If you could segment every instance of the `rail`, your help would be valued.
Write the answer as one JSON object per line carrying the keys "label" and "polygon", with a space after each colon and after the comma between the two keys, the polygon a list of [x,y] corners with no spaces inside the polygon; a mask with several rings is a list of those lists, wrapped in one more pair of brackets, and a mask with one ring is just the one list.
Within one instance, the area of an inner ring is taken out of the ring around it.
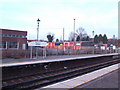
{"label": "rail", "polygon": [[[94,70],[95,70],[112,65],[118,63],[120,63],[120,57],[115,55],[116,56],[111,56],[95,58],[90,58],[86,60],[81,60],[77,59],[77,60],[64,61],[64,62],[62,61],[58,63],[59,62],[50,63],[46,63],[34,65],[25,67],[27,66],[11,67],[10,69],[6,67],[3,68],[3,80],[2,82],[3,86],[3,90],[5,89],[9,90],[13,89],[17,90],[18,89],[31,89],[45,86],[49,84],[58,82],[59,81],[64,80],[80,75],[90,72]],[[6,73],[11,73],[8,75],[6,75]],[[15,71],[18,70],[18,72]],[[20,72],[21,70],[21,74]],[[40,69],[41,68],[43,69]],[[36,69],[38,70],[35,70]]]}

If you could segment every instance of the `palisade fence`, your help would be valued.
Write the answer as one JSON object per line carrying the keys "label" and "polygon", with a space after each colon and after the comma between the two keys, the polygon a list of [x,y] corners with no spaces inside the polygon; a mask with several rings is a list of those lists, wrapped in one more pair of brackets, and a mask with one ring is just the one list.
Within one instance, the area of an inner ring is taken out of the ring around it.
{"label": "palisade fence", "polygon": [[[38,50],[38,57],[44,56],[43,55],[45,50],[46,52],[46,58],[48,56],[52,56],[67,55],[74,55],[89,54],[100,54],[115,53],[120,53],[120,47],[118,50],[118,48],[114,50],[112,49],[106,50],[96,49],[84,50],[80,49],[76,50],[68,48],[64,49],[56,49],[42,48],[39,47]],[[5,58],[12,58],[16,59],[23,58],[30,58],[31,56],[31,49],[29,48],[28,50],[24,50],[10,49],[11,50],[7,49],[9,50],[5,49],[2,49],[2,56],[3,60]],[[35,46],[32,50],[32,56],[33,58],[36,57],[36,50]]]}

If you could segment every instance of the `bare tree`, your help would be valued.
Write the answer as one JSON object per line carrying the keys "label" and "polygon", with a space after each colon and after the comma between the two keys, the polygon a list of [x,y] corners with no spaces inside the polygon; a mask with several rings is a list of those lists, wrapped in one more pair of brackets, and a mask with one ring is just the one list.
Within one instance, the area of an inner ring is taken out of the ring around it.
{"label": "bare tree", "polygon": [[[70,33],[69,38],[70,41],[74,41],[74,37],[75,39],[75,40],[79,41],[78,40],[80,41],[83,40],[83,39],[88,37],[88,36],[84,28],[81,27],[77,29],[75,33],[73,32]],[[78,38],[79,36],[79,40]],[[75,35],[74,36],[74,34],[75,34]]]}
{"label": "bare tree", "polygon": [[48,41],[51,42],[54,40],[54,34],[49,33],[47,36]]}
{"label": "bare tree", "polygon": [[82,39],[87,37],[88,36],[84,28],[81,27],[77,29],[75,34],[77,34],[74,36],[79,36],[81,41]]}
{"label": "bare tree", "polygon": [[69,41],[74,41],[74,37],[75,39],[74,34],[76,33],[72,32],[71,32],[69,36]]}

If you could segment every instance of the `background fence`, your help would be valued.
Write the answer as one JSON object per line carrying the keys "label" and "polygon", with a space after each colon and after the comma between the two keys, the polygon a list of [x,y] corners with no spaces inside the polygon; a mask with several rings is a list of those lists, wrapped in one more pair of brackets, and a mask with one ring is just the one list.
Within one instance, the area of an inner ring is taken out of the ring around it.
{"label": "background fence", "polygon": [[[86,50],[79,49],[77,50],[66,48],[68,49],[53,49],[45,48],[47,49],[39,48],[38,49],[38,57],[41,56],[43,56],[43,53],[45,56],[44,49],[46,52],[46,56],[62,55],[73,55],[88,54],[100,54],[115,53],[120,53],[120,48],[118,48],[114,50],[113,49],[107,50],[96,49]],[[31,53],[31,50],[30,49],[26,50],[20,50],[14,49],[6,50],[8,49],[3,49],[2,51],[1,49],[2,55],[3,60],[5,58],[16,58],[14,59],[23,58],[30,58],[31,56],[30,57]],[[36,50],[35,46],[32,50],[32,56],[33,58],[36,57]]]}

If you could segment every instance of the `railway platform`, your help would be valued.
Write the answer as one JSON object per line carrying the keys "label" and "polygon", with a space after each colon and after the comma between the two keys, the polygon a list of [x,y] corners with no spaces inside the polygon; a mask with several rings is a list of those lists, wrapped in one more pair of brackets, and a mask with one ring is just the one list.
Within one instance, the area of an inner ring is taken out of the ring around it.
{"label": "railway platform", "polygon": [[88,54],[74,55],[68,55],[54,56],[49,56],[45,58],[39,57],[40,58],[35,58],[29,59],[31,58],[21,59],[1,59],[0,62],[0,67],[8,66],[12,66],[23,65],[28,64],[43,63],[50,62],[63,61],[75,59],[81,59],[94,58],[103,56],[118,55],[118,53],[112,53],[110,54]]}
{"label": "railway platform", "polygon": [[[119,83],[120,84],[119,80],[120,82],[120,78],[118,77],[120,73],[120,64],[116,64],[102,69],[100,69],[95,71],[82,75],[75,78],[74,78],[64,81],[50,85],[46,86],[47,87],[39,88],[42,90],[50,89],[51,88],[55,89],[56,88],[61,88],[67,90],[77,89],[82,88],[114,88],[119,89],[120,87]],[[36,90],[40,90],[38,89],[36,89]]]}
{"label": "railway platform", "polygon": [[85,84],[81,85],[79,85],[76,87],[74,88],[120,88],[120,86],[119,85],[120,83],[119,83],[120,79],[118,76],[120,73],[120,69],[118,69],[116,70],[111,72],[100,77]]}
{"label": "railway platform", "polygon": [[48,56],[44,58],[41,56],[40,55],[37,59],[36,57],[31,59],[32,58],[28,58],[14,59],[10,58],[6,59],[1,59],[0,62],[4,63],[2,64],[12,63],[16,63],[27,62],[36,61],[49,60],[62,59],[70,58],[77,57],[81,57],[94,56],[99,55],[97,54],[92,55],[94,54],[82,54],[80,55],[66,55],[52,56]]}

